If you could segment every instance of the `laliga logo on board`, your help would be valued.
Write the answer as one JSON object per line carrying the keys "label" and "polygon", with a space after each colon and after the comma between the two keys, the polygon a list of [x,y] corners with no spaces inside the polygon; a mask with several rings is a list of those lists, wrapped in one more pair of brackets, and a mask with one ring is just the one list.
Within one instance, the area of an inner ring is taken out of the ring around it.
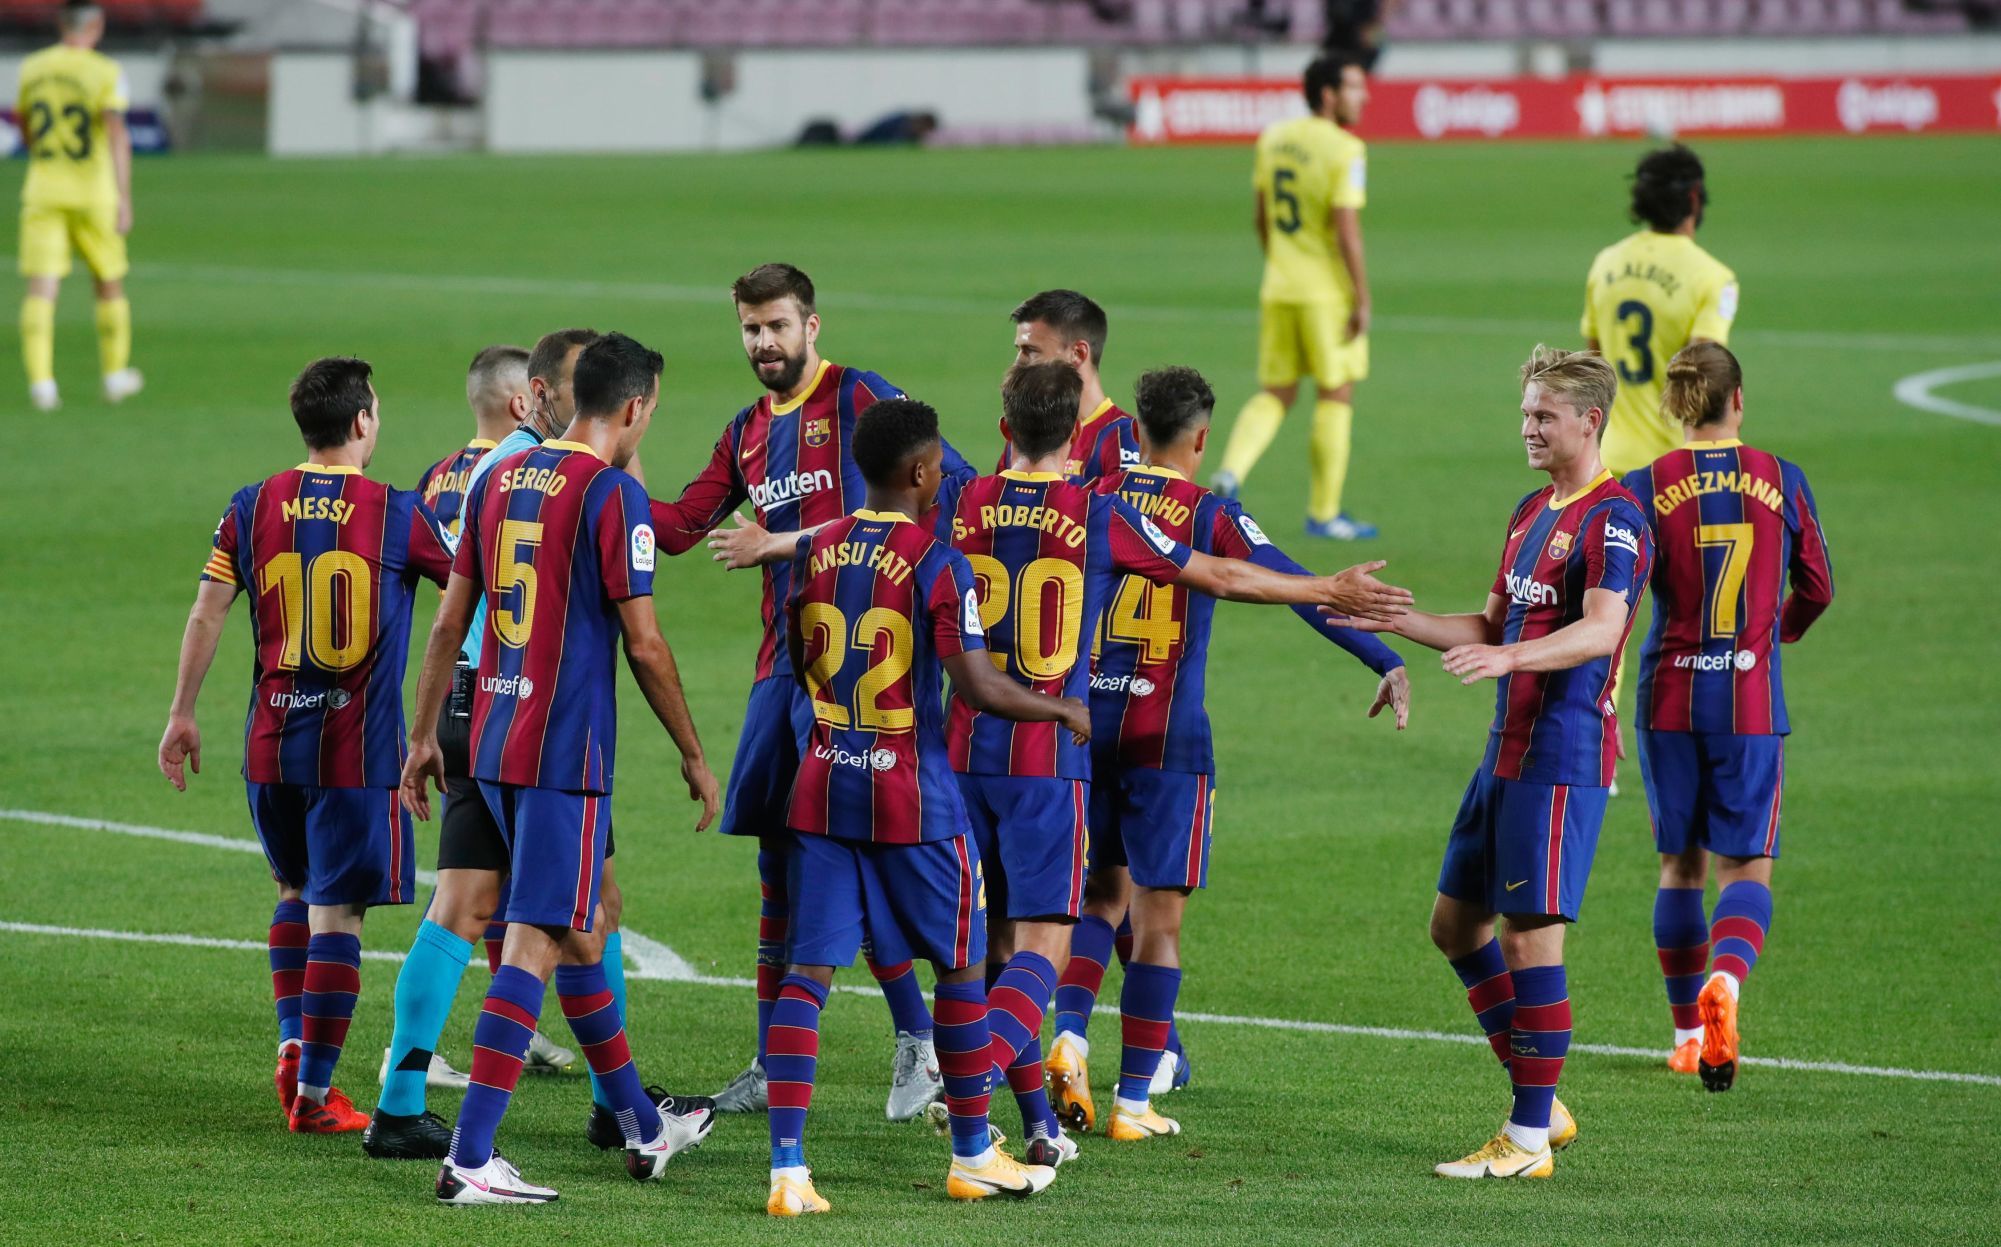
{"label": "laliga logo on board", "polygon": [[1911,131],[1923,129],[1938,121],[1939,105],[1936,93],[1931,88],[1899,83],[1874,88],[1863,82],[1851,79],[1841,84],[1836,97],[1837,114],[1844,129],[1856,134],[1875,126],[1898,126]]}
{"label": "laliga logo on board", "polygon": [[1513,131],[1520,123],[1520,102],[1515,94],[1479,86],[1457,91],[1436,85],[1426,85],[1416,93],[1413,103],[1414,123],[1425,138],[1437,138],[1453,132],[1478,132],[1492,137]]}

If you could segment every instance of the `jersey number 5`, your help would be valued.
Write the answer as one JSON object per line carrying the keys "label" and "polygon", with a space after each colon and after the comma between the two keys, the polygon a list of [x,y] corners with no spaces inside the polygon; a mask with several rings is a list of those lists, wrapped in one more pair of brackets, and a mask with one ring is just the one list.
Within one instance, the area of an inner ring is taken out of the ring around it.
{"label": "jersey number 5", "polygon": [[[532,628],[537,589],[537,573],[532,561],[533,551],[541,544],[544,524],[534,521],[503,519],[498,536],[499,547],[494,579],[495,604],[490,611],[495,633],[504,645],[518,649],[527,645]],[[518,589],[520,595],[511,604],[501,604],[506,596]]]}
{"label": "jersey number 5", "polygon": [[914,645],[910,619],[889,607],[873,607],[863,612],[852,627],[853,645],[872,658],[878,642],[886,642],[885,653],[856,680],[852,707],[833,700],[826,692],[846,661],[850,632],[845,614],[829,602],[808,602],[801,609],[800,622],[809,651],[818,643],[821,652],[807,666],[806,679],[816,718],[834,728],[845,729],[857,723],[863,729],[893,734],[914,731],[915,715],[913,707],[879,707],[881,694],[903,681],[911,668]]}
{"label": "jersey number 5", "polygon": [[259,571],[259,594],[278,594],[284,640],[280,669],[296,672],[302,666],[302,657],[309,656],[315,668],[338,673],[360,665],[372,644],[367,623],[372,616],[373,582],[367,560],[354,551],[330,550],[305,564],[301,554],[291,550],[272,557]]}
{"label": "jersey number 5", "polygon": [[[1039,558],[1024,566],[1018,582],[1011,582],[1006,566],[990,555],[967,555],[981,586],[980,611],[982,629],[992,635],[1014,606],[1013,662],[1022,673],[1035,680],[1059,679],[1069,674],[1077,660],[1083,610],[1083,573],[1074,563],[1054,558]],[[988,652],[996,668],[1007,671],[1010,655],[992,646]],[[1045,621],[1052,605],[1058,615],[1055,638],[1047,637]],[[1053,604],[1047,598],[1052,588],[1057,598]]]}
{"label": "jersey number 5", "polygon": [[1295,188],[1297,171],[1288,167],[1281,167],[1274,170],[1272,180],[1272,196],[1279,209],[1276,215],[1275,223],[1279,231],[1290,234],[1298,231],[1302,222],[1300,205]]}

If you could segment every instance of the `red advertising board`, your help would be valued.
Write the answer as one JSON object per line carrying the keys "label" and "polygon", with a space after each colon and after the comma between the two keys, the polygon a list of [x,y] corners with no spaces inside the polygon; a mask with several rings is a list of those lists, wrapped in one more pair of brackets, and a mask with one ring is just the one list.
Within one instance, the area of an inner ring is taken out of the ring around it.
{"label": "red advertising board", "polygon": [[[1375,79],[1370,85],[1371,101],[1357,132],[1368,139],[1582,138],[1653,134],[1853,134],[1895,132],[2001,132],[2001,75],[1703,79],[1574,77],[1554,79],[1460,80]],[[1140,77],[1128,83],[1135,114],[1127,138],[1137,144],[1242,142],[1252,140],[1268,123],[1304,113],[1305,105],[1296,80]]]}

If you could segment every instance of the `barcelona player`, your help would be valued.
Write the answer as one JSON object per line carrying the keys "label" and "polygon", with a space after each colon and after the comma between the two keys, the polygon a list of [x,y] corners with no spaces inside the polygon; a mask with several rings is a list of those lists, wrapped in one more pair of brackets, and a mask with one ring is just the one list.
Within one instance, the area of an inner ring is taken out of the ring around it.
{"label": "barcelona player", "polygon": [[1091,725],[1083,702],[1034,692],[1007,678],[985,658],[975,573],[967,560],[914,520],[932,508],[943,474],[944,448],[933,409],[910,399],[886,398],[864,412],[853,428],[850,455],[867,484],[862,508],[799,539],[789,582],[787,644],[814,717],[786,814],[791,829],[789,962],[768,1030],[771,1164],[767,1212],[778,1217],[827,1212],[804,1161],[804,1129],[816,1073],[819,1022],[836,966],[851,965],[866,934],[881,958],[927,958],[936,968],[935,1033],[953,1144],[946,1193],[960,1200],[1037,1194],[1055,1178],[1054,1168],[1018,1162],[993,1144],[987,1117],[992,1056],[984,982],[984,885],[945,738],[941,676],[951,674],[955,697],[972,709],[1027,725],[1051,721],[1086,741]]}
{"label": "barcelona player", "polygon": [[[1046,1064],[1059,1115],[1081,1131],[1095,1127],[1096,1111],[1089,1086],[1087,1029],[1120,918],[1130,910],[1136,939],[1121,998],[1123,1049],[1109,1137],[1130,1142],[1179,1132],[1179,1123],[1152,1110],[1150,1098],[1170,1035],[1181,981],[1180,940],[1188,897],[1207,880],[1215,764],[1204,694],[1216,585],[1191,582],[1185,575],[1169,585],[1127,575],[1106,605],[1091,682],[1095,742],[1088,810],[1091,854],[1083,916],[1071,932],[1070,959],[1055,992],[1056,1032]],[[1097,483],[1097,493],[1120,498],[1169,536],[1248,575],[1265,568],[1280,591],[1266,600],[1303,601],[1283,590],[1317,585],[1330,609],[1388,623],[1412,600],[1408,591],[1381,584],[1372,574],[1385,564],[1370,562],[1320,580],[1279,551],[1240,505],[1196,486],[1216,399],[1206,381],[1194,369],[1173,366],[1140,377],[1136,398],[1143,464]],[[1298,606],[1304,620],[1380,675],[1370,716],[1391,707],[1400,730],[1408,722],[1409,684],[1401,659],[1385,645],[1321,618],[1312,606]]]}
{"label": "barcelona player", "polygon": [[1665,363],[1687,345],[1707,341],[1725,344],[1739,305],[1737,276],[1694,241],[1709,202],[1704,167],[1694,152],[1677,145],[1648,153],[1639,162],[1632,181],[1630,213],[1642,229],[1599,252],[1589,269],[1580,329],[1589,349],[1603,353],[1618,369],[1619,389],[1603,441],[1604,463],[1620,475],[1643,468],[1682,443],[1682,428],[1661,413]]}
{"label": "barcelona player", "polygon": [[[1739,1047],[1738,1004],[1743,985],[1759,957],[1772,919],[1771,869],[1779,851],[1786,738],[1790,730],[1781,674],[1781,644],[1798,641],[1834,598],[1831,559],[1811,489],[1798,466],[1743,443],[1744,396],[1741,367],[1725,346],[1709,341],[1681,349],[1664,370],[1663,412],[1687,430],[1686,444],[1624,478],[1654,530],[1658,563],[1653,579],[1654,619],[1640,654],[1639,753],[1662,870],[1653,921],[1675,1029],[1670,1069],[1699,1075],[1712,1092],[1734,1084]],[[1722,888],[1713,914],[1705,923],[1704,884],[1712,861]]]}
{"label": "barcelona player", "polygon": [[40,411],[54,410],[61,404],[53,363],[55,305],[61,281],[70,272],[72,244],[81,253],[94,278],[99,356],[104,398],[115,403],[139,393],[144,379],[131,365],[131,314],[123,283],[129,268],[125,238],[132,228],[131,141],[125,118],[129,102],[124,74],[115,62],[95,50],[106,28],[103,9],[88,0],[65,0],[58,13],[59,43],[25,58],[21,65],[16,114],[30,166],[22,187],[18,266],[27,286],[20,313],[21,343],[31,402]]}
{"label": "barcelona player", "polygon": [[662,357],[622,334],[606,334],[581,351],[574,366],[575,417],[562,437],[500,461],[472,486],[452,576],[425,652],[410,753],[402,778],[402,800],[418,817],[429,818],[429,782],[442,786],[444,775],[436,724],[478,595],[488,603],[471,727],[473,773],[511,852],[506,945],[477,1026],[471,1080],[436,1188],[438,1200],[450,1204],[543,1203],[557,1192],[529,1183],[494,1150],[493,1137],[518,1081],[551,974],[564,1012],[625,1133],[626,1170],[637,1180],[657,1178],[672,1155],[700,1140],[679,1135],[640,1082],[605,971],[600,886],[616,762],[615,656],[621,642],[640,691],[682,754],[681,777],[704,811],[696,829],[707,827],[720,803],[666,641],[659,633],[652,594],[656,549],[643,488],[618,466],[629,462],[657,407]]}
{"label": "barcelona player", "polygon": [[[1164,532],[1119,495],[1088,489],[1065,471],[1088,381],[1068,360],[1015,366],[1002,387],[1003,429],[1011,447],[1011,467],[961,487],[949,482],[940,498],[936,527],[969,562],[979,583],[981,624],[989,659],[1013,680],[1041,693],[1082,698],[1091,690],[1091,660],[1103,617],[1128,577],[1201,594],[1249,602],[1366,605],[1369,581],[1355,570],[1327,579],[1296,576],[1194,548]],[[1022,1105],[1029,1163],[1055,1165],[1074,1156],[1076,1145],[1061,1133],[1045,1093],[1039,1033],[1084,901],[1092,763],[1091,754],[1052,726],[992,718],[955,695],[949,708],[948,743],[989,889],[989,990],[996,1065]],[[1343,643],[1389,654],[1380,642],[1336,632]],[[1142,401],[1156,394],[1151,373],[1141,384]],[[1142,965],[1128,975],[1143,978],[1159,967]]]}
{"label": "barcelona player", "polygon": [[[1084,485],[1139,462],[1134,420],[1105,394],[1100,369],[1108,336],[1108,321],[1102,306],[1075,290],[1051,289],[1033,295],[1013,309],[1015,366],[1064,360],[1077,371],[1083,383],[1072,440],[1061,467],[1062,476]],[[1006,470],[1015,459],[1014,447],[1004,445],[997,471]]]}
{"label": "barcelona player", "polygon": [[1597,354],[1538,347],[1522,368],[1521,433],[1530,467],[1547,474],[1551,483],[1521,499],[1509,520],[1500,566],[1482,612],[1448,615],[1409,612],[1394,623],[1396,633],[1444,652],[1443,668],[1466,684],[1495,678],[1497,707],[1483,760],[1465,793],[1446,846],[1430,933],[1467,988],[1469,1002],[1512,1082],[1513,1106],[1501,1132],[1472,1154],[1434,1169],[1447,1178],[1544,1178],[1554,1173],[1553,1154],[1574,1140],[1578,1126],[1554,1094],[1571,1035],[1571,1011],[1563,960],[1564,924],[1578,920],[1619,746],[1611,675],[1650,572],[1652,541],[1635,499],[1602,465],[1598,448],[1617,383],[1611,365]]}
{"label": "barcelona player", "polygon": [[[671,556],[692,549],[749,500],[757,522],[720,533],[712,546],[807,529],[847,515],[863,496],[865,484],[848,451],[857,419],[872,403],[902,393],[877,374],[828,362],[816,350],[821,326],[812,280],[795,266],[775,262],[753,269],[734,282],[732,296],[748,361],[766,393],[738,413],[723,430],[709,463],[672,504],[655,502],[653,516],[662,549]],[[789,562],[764,567],[763,630],[751,693],[728,787],[722,833],[758,837],[761,898],[757,971],[757,1056],[715,1099],[723,1111],[759,1111],[765,1108],[765,1033],[785,964],[786,858],[791,843],[784,813],[812,710],[792,678],[782,619],[790,575]],[[897,1034],[887,1117],[908,1121],[938,1097],[942,1087],[932,1040],[932,1023],[910,963],[868,957],[887,1000]],[[949,445],[944,449],[947,474],[969,480],[976,473]],[[755,566],[757,559],[730,560],[726,549],[716,557],[735,566]]]}
{"label": "barcelona player", "polygon": [[530,351],[517,346],[495,345],[478,351],[468,368],[466,380],[466,401],[474,416],[475,434],[466,445],[433,464],[420,478],[419,489],[424,501],[455,540],[460,530],[460,510],[474,464],[524,423],[534,402],[528,376]]}
{"label": "barcelona player", "polygon": [[1309,114],[1270,125],[1258,139],[1253,183],[1256,233],[1265,257],[1258,366],[1259,391],[1240,412],[1211,488],[1233,498],[1275,437],[1306,375],[1314,380],[1316,395],[1309,449],[1311,480],[1307,511],[1308,535],[1354,540],[1375,537],[1377,527],[1350,516],[1343,507],[1353,420],[1354,385],[1368,377],[1371,300],[1359,214],[1366,203],[1365,144],[1351,132],[1368,100],[1367,74],[1359,60],[1326,54],[1307,65],[1303,85]]}
{"label": "barcelona player", "polygon": [[307,462],[237,491],[222,514],[181,646],[175,693],[158,754],[159,766],[177,790],[185,790],[184,764],[199,773],[201,744],[194,706],[237,593],[253,594],[253,687],[242,762],[252,820],[279,890],[268,945],[280,1039],[275,1082],[290,1127],[295,1133],[333,1133],[364,1128],[369,1121],[332,1082],[359,992],[360,934],[370,907],[410,903],[415,885],[412,829],[393,792],[402,764],[402,684],[416,581],[443,582],[451,563],[445,536],[416,495],[364,477],[377,443],[381,415],[367,362],[330,357],[310,364],[291,386],[290,407],[308,451]]}

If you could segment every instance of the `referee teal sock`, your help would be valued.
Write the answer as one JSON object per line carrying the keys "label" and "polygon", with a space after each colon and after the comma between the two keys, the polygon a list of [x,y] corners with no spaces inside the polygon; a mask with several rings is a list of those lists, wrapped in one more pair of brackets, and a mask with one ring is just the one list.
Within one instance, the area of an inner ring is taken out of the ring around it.
{"label": "referee teal sock", "polygon": [[[622,954],[622,932],[614,931],[607,936],[602,963],[607,986],[612,996],[620,1026],[624,1027],[627,1016],[625,969]],[[609,1111],[615,1111],[609,1097],[594,1069],[590,1074],[591,1091],[594,1105]]]}
{"label": "referee teal sock", "polygon": [[378,1105],[378,1111],[399,1116],[422,1114],[426,1106],[426,1078],[431,1057],[448,1018],[462,977],[470,959],[473,945],[428,919],[421,923],[397,979],[394,998],[394,1029],[390,1047],[389,1070]]}

